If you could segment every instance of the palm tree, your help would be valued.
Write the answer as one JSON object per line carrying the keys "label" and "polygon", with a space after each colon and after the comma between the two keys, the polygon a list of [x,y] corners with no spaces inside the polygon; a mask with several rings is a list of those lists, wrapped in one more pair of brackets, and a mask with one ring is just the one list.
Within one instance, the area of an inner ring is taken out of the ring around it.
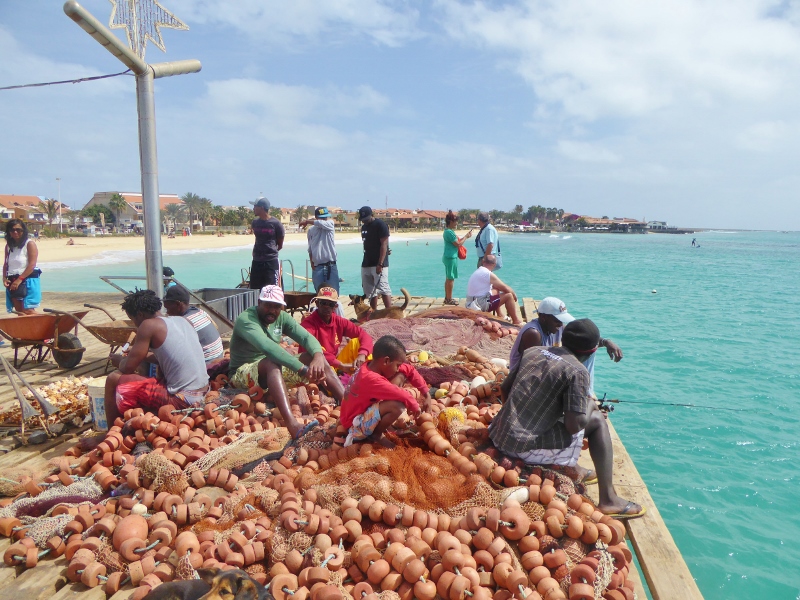
{"label": "palm tree", "polygon": [[182,216],[186,207],[184,205],[177,203],[171,203],[166,205],[165,211],[167,218],[172,220],[173,228],[177,230],[177,222],[178,218]]}
{"label": "palm tree", "polygon": [[201,230],[204,230],[205,223],[205,219],[209,217],[214,211],[214,206],[212,201],[203,197],[198,200],[195,210],[197,216],[201,221]]}
{"label": "palm tree", "polygon": [[246,225],[250,223],[253,218],[253,214],[252,210],[245,206],[241,206],[236,209],[237,215],[239,219],[239,225]]}
{"label": "palm tree", "polygon": [[280,207],[272,206],[269,210],[268,212],[269,216],[274,218],[280,221],[282,216],[282,211]]}
{"label": "palm tree", "polygon": [[58,212],[59,206],[59,202],[54,199],[49,199],[45,198],[42,202],[41,200],[38,208],[47,215],[48,223],[52,229],[52,224],[55,219]]}
{"label": "palm tree", "polygon": [[308,217],[308,210],[305,205],[299,204],[294,213],[295,219],[299,223]]}
{"label": "palm tree", "polygon": [[500,221],[504,215],[504,212],[500,210],[496,209],[494,209],[489,213],[492,220],[495,224],[499,224]]}
{"label": "palm tree", "polygon": [[196,212],[202,198],[196,194],[191,192],[187,192],[181,199],[186,207],[188,212],[189,218],[189,226],[190,230],[193,229],[193,216]]}
{"label": "palm tree", "polygon": [[115,214],[115,222],[119,227],[120,221],[120,213],[130,206],[125,199],[119,193],[115,193],[109,198],[108,205]]}

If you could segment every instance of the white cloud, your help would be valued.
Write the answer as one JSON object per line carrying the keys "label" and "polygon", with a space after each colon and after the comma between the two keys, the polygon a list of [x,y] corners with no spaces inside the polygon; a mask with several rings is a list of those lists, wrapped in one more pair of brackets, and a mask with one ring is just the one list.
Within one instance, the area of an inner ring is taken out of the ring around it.
{"label": "white cloud", "polygon": [[761,152],[766,152],[774,149],[777,143],[791,135],[792,129],[797,129],[782,121],[766,121],[754,124],[748,127],[737,136],[736,141],[739,148]]}
{"label": "white cloud", "polygon": [[294,86],[273,83],[252,79],[232,79],[208,83],[207,97],[200,100],[203,114],[209,115],[225,125],[248,132],[255,131],[264,139],[291,145],[319,148],[337,148],[345,144],[349,135],[338,130],[329,122],[383,111],[389,104],[388,98],[368,86],[362,85],[349,90],[333,87],[317,89],[306,86]]}
{"label": "white cloud", "polygon": [[621,160],[615,153],[601,146],[585,142],[566,140],[560,140],[557,145],[558,152],[562,155],[568,158],[579,161],[601,163],[617,163]]}
{"label": "white cloud", "polygon": [[332,38],[336,36],[365,36],[382,45],[397,46],[419,35],[416,25],[419,14],[404,2],[397,0],[293,0],[288,2],[280,0],[242,0],[221,2],[217,0],[172,0],[169,8],[188,22],[192,21],[223,24],[245,32],[250,36],[257,37],[266,45],[285,42],[292,39]]}
{"label": "white cloud", "polygon": [[606,117],[633,117],[646,115],[683,103],[703,108],[735,101],[762,101],[776,97],[794,80],[800,62],[800,40],[797,23],[767,15],[767,11],[780,5],[776,2],[744,0],[675,0],[659,3],[618,0],[588,2],[581,0],[525,0],[515,5],[441,0],[447,33],[465,42],[511,55],[515,71],[527,81],[544,103],[560,107],[567,116],[590,120]]}

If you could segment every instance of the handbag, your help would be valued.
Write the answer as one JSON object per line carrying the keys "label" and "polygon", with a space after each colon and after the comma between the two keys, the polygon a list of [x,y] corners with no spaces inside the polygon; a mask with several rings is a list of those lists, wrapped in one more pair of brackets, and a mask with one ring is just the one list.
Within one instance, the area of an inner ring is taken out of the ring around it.
{"label": "handbag", "polygon": [[461,261],[462,260],[466,259],[467,255],[467,249],[462,245],[458,247],[458,257]]}
{"label": "handbag", "polygon": [[[20,284],[15,290],[11,290],[10,287],[8,288],[9,298],[17,300],[24,300],[27,295],[27,281],[23,280]],[[10,282],[12,282],[18,279],[20,275],[13,275],[8,278]]]}

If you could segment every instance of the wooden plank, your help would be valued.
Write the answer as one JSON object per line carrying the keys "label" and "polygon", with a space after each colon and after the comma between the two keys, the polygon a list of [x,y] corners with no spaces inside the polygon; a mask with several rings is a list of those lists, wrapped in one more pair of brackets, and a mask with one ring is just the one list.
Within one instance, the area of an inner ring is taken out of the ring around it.
{"label": "wooden plank", "polygon": [[531,298],[523,298],[522,302],[523,310],[523,316],[525,321],[530,321],[538,315],[537,311],[538,303],[537,301]]}
{"label": "wooden plank", "polygon": [[[88,588],[84,585],[80,583],[70,583],[65,585],[53,596],[48,600],[106,600],[106,595],[102,586],[92,588]],[[127,597],[132,594],[134,590],[127,590]]]}
{"label": "wooden plank", "polygon": [[[65,581],[63,575],[68,565],[66,558],[62,556],[52,560],[43,560],[34,568],[19,572],[15,578],[7,578],[5,583],[0,589],[0,597],[8,599],[43,600],[52,596],[63,586]],[[16,569],[14,568],[3,565],[2,569]]]}
{"label": "wooden plank", "polygon": [[[614,452],[614,485],[618,494],[645,507],[647,511],[643,517],[623,521],[631,544],[640,564],[643,577],[654,600],[701,600],[702,596],[696,583],[659,512],[657,507],[638,471],[609,419],[608,423]],[[593,466],[587,451],[583,451],[579,463],[589,469]],[[597,488],[594,484],[588,488],[589,496],[597,502]]]}

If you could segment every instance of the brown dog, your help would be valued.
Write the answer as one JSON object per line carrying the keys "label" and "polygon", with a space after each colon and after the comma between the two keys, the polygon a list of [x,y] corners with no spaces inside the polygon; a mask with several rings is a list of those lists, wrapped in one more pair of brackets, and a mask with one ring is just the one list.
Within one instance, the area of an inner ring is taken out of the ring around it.
{"label": "brown dog", "polygon": [[198,600],[274,600],[272,594],[262,585],[253,579],[244,571],[237,569],[223,571],[218,569],[198,569],[197,573],[204,582],[211,586],[210,590]]}
{"label": "brown dog", "polygon": [[144,600],[273,600],[273,596],[267,591],[265,587],[251,578],[246,572],[237,569],[224,571],[215,568],[196,570],[201,579],[167,582],[158,586],[148,593]]}
{"label": "brown dog", "polygon": [[411,299],[410,295],[405,288],[400,288],[405,300],[403,306],[394,306],[388,308],[373,310],[366,300],[366,296],[362,295],[349,295],[350,299],[356,313],[358,321],[362,323],[372,320],[384,318],[395,319],[404,319],[404,311]]}

